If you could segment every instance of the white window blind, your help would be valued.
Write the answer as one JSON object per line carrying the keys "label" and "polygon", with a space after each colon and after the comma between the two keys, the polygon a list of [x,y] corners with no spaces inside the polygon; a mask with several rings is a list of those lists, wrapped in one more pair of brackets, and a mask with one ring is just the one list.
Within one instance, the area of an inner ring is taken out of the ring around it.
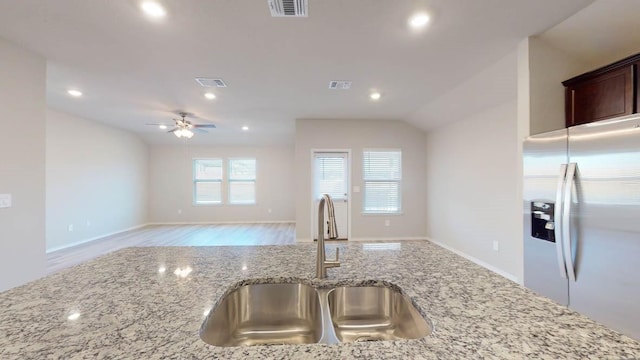
{"label": "white window blind", "polygon": [[194,199],[194,204],[218,204],[222,203],[222,182],[223,176],[222,159],[195,159],[193,163]]}
{"label": "white window blind", "polygon": [[315,155],[315,186],[314,193],[316,199],[320,199],[323,194],[329,194],[333,200],[341,200],[345,199],[347,191],[347,178],[346,174],[347,170],[347,163],[345,155],[341,154],[335,154],[327,153],[325,154],[319,153]]}
{"label": "white window blind", "polygon": [[401,155],[401,151],[397,150],[383,151],[371,150],[363,152],[363,175],[364,185],[363,212],[368,213],[397,213],[401,211],[401,182],[402,178]]}
{"label": "white window blind", "polygon": [[229,159],[229,204],[256,204],[256,159]]}

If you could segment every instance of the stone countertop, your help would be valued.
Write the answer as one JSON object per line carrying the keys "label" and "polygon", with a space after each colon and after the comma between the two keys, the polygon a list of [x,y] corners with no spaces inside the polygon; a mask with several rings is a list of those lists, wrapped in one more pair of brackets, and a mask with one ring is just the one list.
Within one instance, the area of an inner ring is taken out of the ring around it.
{"label": "stone countertop", "polygon": [[[613,331],[458,256],[427,241],[404,241],[393,243],[353,243],[327,244],[328,259],[332,257],[334,247],[340,247],[342,267],[328,270],[330,281],[385,280],[401,287],[433,324],[433,333],[423,339],[339,344],[279,345],[244,347],[213,347],[199,340],[198,330],[208,311],[231,286],[244,279],[287,278],[313,278],[315,269],[316,245],[311,243],[285,246],[241,247],[173,247],[127,248],[0,294],[0,359],[83,359],[176,359],[227,358],[400,359],[625,359],[640,358],[640,343]],[[192,270],[176,276],[176,268]],[[74,313],[80,314],[74,321],[67,318]]]}

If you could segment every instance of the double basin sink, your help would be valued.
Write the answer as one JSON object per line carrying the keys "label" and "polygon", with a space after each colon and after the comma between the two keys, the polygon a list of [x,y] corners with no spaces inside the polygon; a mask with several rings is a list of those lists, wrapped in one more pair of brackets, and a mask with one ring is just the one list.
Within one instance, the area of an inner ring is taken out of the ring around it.
{"label": "double basin sink", "polygon": [[200,336],[203,341],[213,346],[229,346],[301,344],[318,343],[332,344],[346,342],[411,339],[421,338],[431,333],[431,327],[405,295],[393,284],[373,286],[362,285],[358,286],[315,287],[302,283],[269,283],[243,285],[226,294],[210,312],[200,328]]}

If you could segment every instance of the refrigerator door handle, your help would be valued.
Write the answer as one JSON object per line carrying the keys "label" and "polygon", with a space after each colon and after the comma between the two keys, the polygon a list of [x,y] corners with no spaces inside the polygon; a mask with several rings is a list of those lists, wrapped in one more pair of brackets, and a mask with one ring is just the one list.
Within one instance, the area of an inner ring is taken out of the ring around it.
{"label": "refrigerator door handle", "polygon": [[554,218],[555,230],[554,228],[556,244],[557,262],[559,266],[560,274],[562,278],[567,278],[567,272],[563,252],[563,222],[562,220],[563,208],[562,204],[563,200],[563,190],[565,186],[567,169],[567,164],[561,164],[560,171],[558,179],[556,197],[556,201],[554,207]]}
{"label": "refrigerator door handle", "polygon": [[572,192],[576,171],[577,163],[570,163],[567,168],[567,172],[564,193],[562,223],[562,240],[564,248],[564,252],[566,265],[566,269],[568,274],[568,278],[572,281],[576,282],[575,270],[573,260],[571,245],[571,216]]}

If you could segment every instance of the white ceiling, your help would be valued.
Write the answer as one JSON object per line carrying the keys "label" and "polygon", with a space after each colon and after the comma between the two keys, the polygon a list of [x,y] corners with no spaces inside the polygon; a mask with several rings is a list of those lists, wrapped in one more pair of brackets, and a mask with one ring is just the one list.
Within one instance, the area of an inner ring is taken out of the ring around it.
{"label": "white ceiling", "polygon": [[640,0],[599,0],[556,26],[541,34],[540,38],[555,47],[564,51],[586,63],[590,70],[616,61],[640,52]]}
{"label": "white ceiling", "polygon": [[[589,4],[593,0],[309,0],[309,18],[271,18],[266,0],[162,0],[169,14],[163,21],[151,21],[140,12],[138,0],[0,0],[0,36],[40,53],[48,59],[47,98],[51,107],[138,133],[149,143],[176,143],[178,139],[144,123],[170,122],[175,110],[187,110],[213,122],[219,127],[205,135],[198,134],[190,141],[197,144],[252,144],[293,142],[295,118],[336,119],[407,119],[432,101],[512,51],[518,42],[529,35],[541,33]],[[203,98],[205,90],[194,81],[194,77],[221,77],[229,87],[213,90],[217,97],[214,101]],[[424,32],[409,31],[406,20],[415,10],[425,10],[432,14],[432,22]],[[328,90],[329,80],[352,80],[354,85],[349,91]],[[65,91],[72,87],[82,90],[85,95],[79,99],[69,97]],[[367,96],[373,90],[381,91],[383,99],[373,103]],[[242,125],[250,125],[250,132],[240,131]],[[418,125],[428,128],[428,121]]]}

